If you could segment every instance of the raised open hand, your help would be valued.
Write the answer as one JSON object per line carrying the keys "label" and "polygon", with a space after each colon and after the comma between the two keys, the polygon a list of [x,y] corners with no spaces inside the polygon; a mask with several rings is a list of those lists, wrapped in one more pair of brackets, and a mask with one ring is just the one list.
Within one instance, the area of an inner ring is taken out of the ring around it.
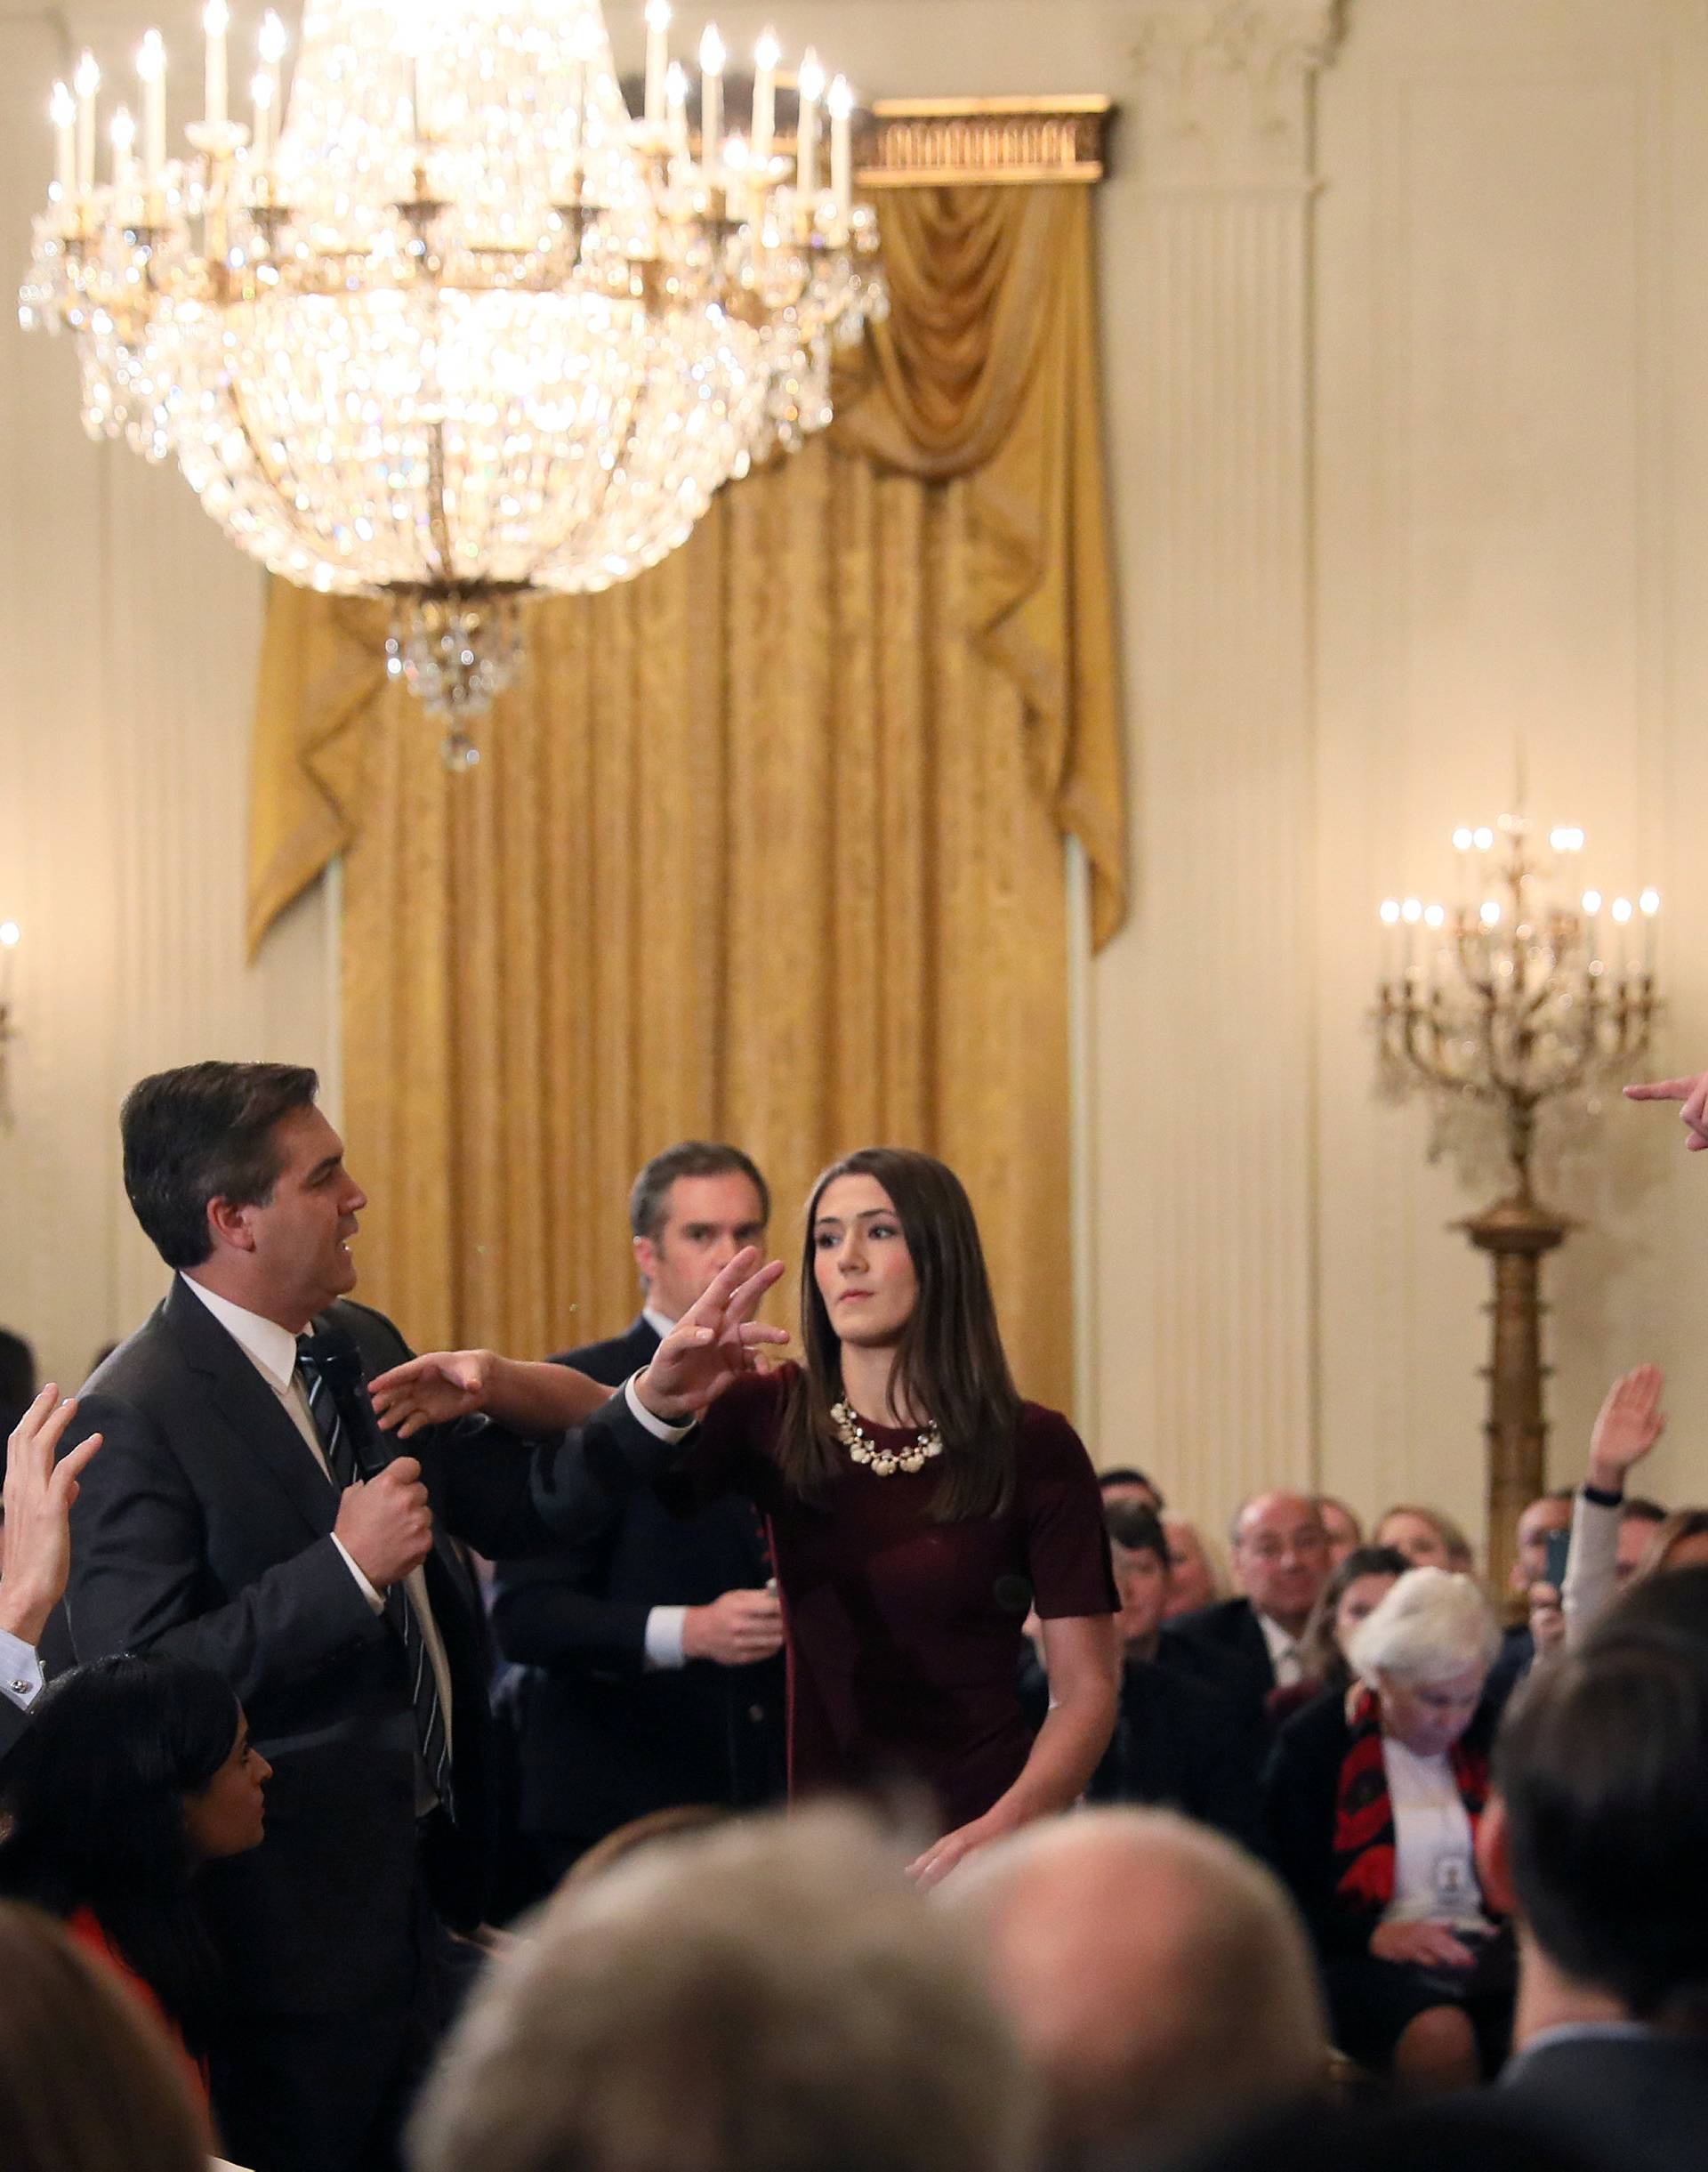
{"label": "raised open hand", "polygon": [[1680,1116],[1688,1131],[1686,1145],[1688,1151],[1708,1151],[1708,1071],[1696,1076],[1628,1085],[1623,1089],[1626,1098],[1640,1102],[1664,1101],[1680,1102]]}
{"label": "raised open hand", "polygon": [[69,1511],[78,1494],[78,1476],[100,1448],[102,1436],[93,1433],[55,1463],[58,1446],[77,1409],[75,1399],[57,1405],[58,1387],[49,1383],[36,1398],[10,1437],[4,1491],[4,1529],[0,1539],[4,1574],[0,1582],[0,1626],[31,1645],[38,1643],[49,1615],[65,1592],[70,1561]]}
{"label": "raised open hand", "polygon": [[1648,1363],[1615,1379],[1606,1397],[1592,1430],[1590,1465],[1590,1483],[1609,1492],[1622,1492],[1628,1471],[1650,1452],[1664,1429],[1665,1420],[1660,1406],[1665,1377],[1659,1367]]}
{"label": "raised open hand", "polygon": [[755,1352],[765,1346],[788,1344],[787,1331],[759,1322],[753,1318],[764,1296],[785,1272],[780,1260],[763,1264],[758,1247],[746,1247],[733,1258],[664,1340],[636,1383],[636,1391],[649,1409],[667,1422],[681,1423],[706,1408],[738,1377],[755,1369]]}

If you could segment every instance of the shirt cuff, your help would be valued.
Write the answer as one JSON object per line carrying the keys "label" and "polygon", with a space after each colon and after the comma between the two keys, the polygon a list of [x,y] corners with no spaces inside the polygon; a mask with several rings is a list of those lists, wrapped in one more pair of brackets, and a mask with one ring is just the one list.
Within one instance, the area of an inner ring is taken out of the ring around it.
{"label": "shirt cuff", "polygon": [[383,1595],[375,1587],[356,1562],[342,1542],[334,1532],[332,1536],[333,1542],[372,1611],[376,1615],[383,1613],[385,1603]]}
{"label": "shirt cuff", "polygon": [[685,1667],[684,1636],[687,1609],[686,1605],[656,1605],[649,1610],[644,1634],[644,1646],[649,1667],[659,1670],[676,1670]]}
{"label": "shirt cuff", "polygon": [[43,1691],[44,1681],[37,1649],[9,1631],[0,1630],[0,1693],[18,1708],[28,1710]]}
{"label": "shirt cuff", "polygon": [[673,1443],[683,1441],[693,1429],[693,1421],[682,1425],[673,1425],[649,1410],[639,1397],[636,1385],[642,1367],[626,1383],[624,1393],[628,1408],[636,1419],[656,1438]]}

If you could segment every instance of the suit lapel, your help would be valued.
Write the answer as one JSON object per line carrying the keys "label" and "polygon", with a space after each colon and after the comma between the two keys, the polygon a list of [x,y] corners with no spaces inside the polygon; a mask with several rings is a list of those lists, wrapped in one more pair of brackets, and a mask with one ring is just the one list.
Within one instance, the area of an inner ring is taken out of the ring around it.
{"label": "suit lapel", "polygon": [[312,1453],[278,1400],[245,1352],[181,1279],[175,1279],[165,1304],[165,1323],[190,1367],[201,1377],[216,1415],[240,1442],[246,1465],[264,1471],[317,1537],[332,1530],[337,1514],[337,1492],[317,1465]]}

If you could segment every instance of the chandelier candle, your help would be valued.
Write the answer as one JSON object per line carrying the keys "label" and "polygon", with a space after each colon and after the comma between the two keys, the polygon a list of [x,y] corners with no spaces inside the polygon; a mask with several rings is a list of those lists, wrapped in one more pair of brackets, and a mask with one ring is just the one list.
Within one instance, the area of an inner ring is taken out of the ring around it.
{"label": "chandelier candle", "polygon": [[776,70],[781,56],[780,45],[773,30],[767,28],[757,42],[754,55],[755,70],[751,133],[751,149],[753,166],[761,181],[769,164],[774,148]]}
{"label": "chandelier candle", "polygon": [[824,94],[826,77],[813,49],[807,49],[798,76],[799,117],[797,126],[797,175],[799,194],[806,206],[810,206],[818,192],[818,102]]}
{"label": "chandelier candle", "polygon": [[56,188],[59,204],[68,206],[76,193],[76,132],[77,108],[71,93],[62,81],[54,85],[49,113],[56,133]]}
{"label": "chandelier candle", "polygon": [[207,117],[181,158],[165,157],[164,51],[155,32],[143,42],[145,214],[130,190],[94,186],[97,69],[78,67],[75,117],[55,99],[57,190],[35,225],[20,319],[73,334],[85,427],[160,460],[171,455],[229,537],[279,577],[326,593],[384,598],[393,612],[389,668],[440,718],[453,765],[476,758],[468,727],[520,667],[522,607],[536,595],[600,590],[651,567],[685,541],[717,490],[774,449],[792,450],[831,420],[831,355],[885,309],[870,207],[846,215],[819,192],[816,133],[824,71],[803,64],[802,155],[725,169],[722,40],[705,34],[699,155],[688,137],[685,76],[668,58],[664,0],[647,9],[648,109],[639,120],[626,110],[597,0],[306,0],[288,85],[282,25],[262,25],[253,140],[226,115],[228,6],[205,9]]}

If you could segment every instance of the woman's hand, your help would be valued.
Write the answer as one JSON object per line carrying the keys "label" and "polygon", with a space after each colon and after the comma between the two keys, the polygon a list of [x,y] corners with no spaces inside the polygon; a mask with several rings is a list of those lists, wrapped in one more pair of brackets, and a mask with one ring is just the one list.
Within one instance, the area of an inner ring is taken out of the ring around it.
{"label": "woman's hand", "polygon": [[1629,1471],[1648,1455],[1664,1433],[1666,1419],[1659,1408],[1665,1378],[1660,1368],[1650,1363],[1636,1369],[1615,1380],[1606,1397],[1592,1430],[1588,1483],[1608,1493],[1623,1493]]}
{"label": "woman's hand", "polygon": [[1020,1819],[1003,1815],[998,1808],[945,1835],[908,1865],[908,1874],[922,1890],[942,1882],[967,1856],[1018,1828]]}
{"label": "woman's hand", "polygon": [[382,1429],[406,1440],[426,1426],[450,1423],[485,1409],[491,1390],[497,1357],[490,1350],[432,1352],[415,1358],[377,1377],[369,1385],[370,1400]]}
{"label": "woman's hand", "polygon": [[1437,1968],[1471,1968],[1477,1958],[1473,1951],[1445,1926],[1426,1922],[1383,1922],[1378,1926],[1370,1939],[1369,1950],[1374,1957],[1398,1963]]}
{"label": "woman's hand", "polygon": [[636,1382],[636,1391],[647,1409],[666,1423],[681,1424],[697,1416],[743,1375],[756,1370],[756,1353],[762,1346],[787,1344],[787,1330],[757,1322],[753,1317],[761,1300],[785,1272],[782,1261],[762,1264],[759,1248],[749,1246],[737,1253],[664,1340]]}
{"label": "woman's hand", "polygon": [[1625,1097],[1636,1101],[1672,1101],[1682,1103],[1679,1113],[1688,1134],[1685,1142],[1688,1151],[1699,1151],[1708,1149],[1708,1072],[1693,1076],[1626,1086],[1623,1090]]}

